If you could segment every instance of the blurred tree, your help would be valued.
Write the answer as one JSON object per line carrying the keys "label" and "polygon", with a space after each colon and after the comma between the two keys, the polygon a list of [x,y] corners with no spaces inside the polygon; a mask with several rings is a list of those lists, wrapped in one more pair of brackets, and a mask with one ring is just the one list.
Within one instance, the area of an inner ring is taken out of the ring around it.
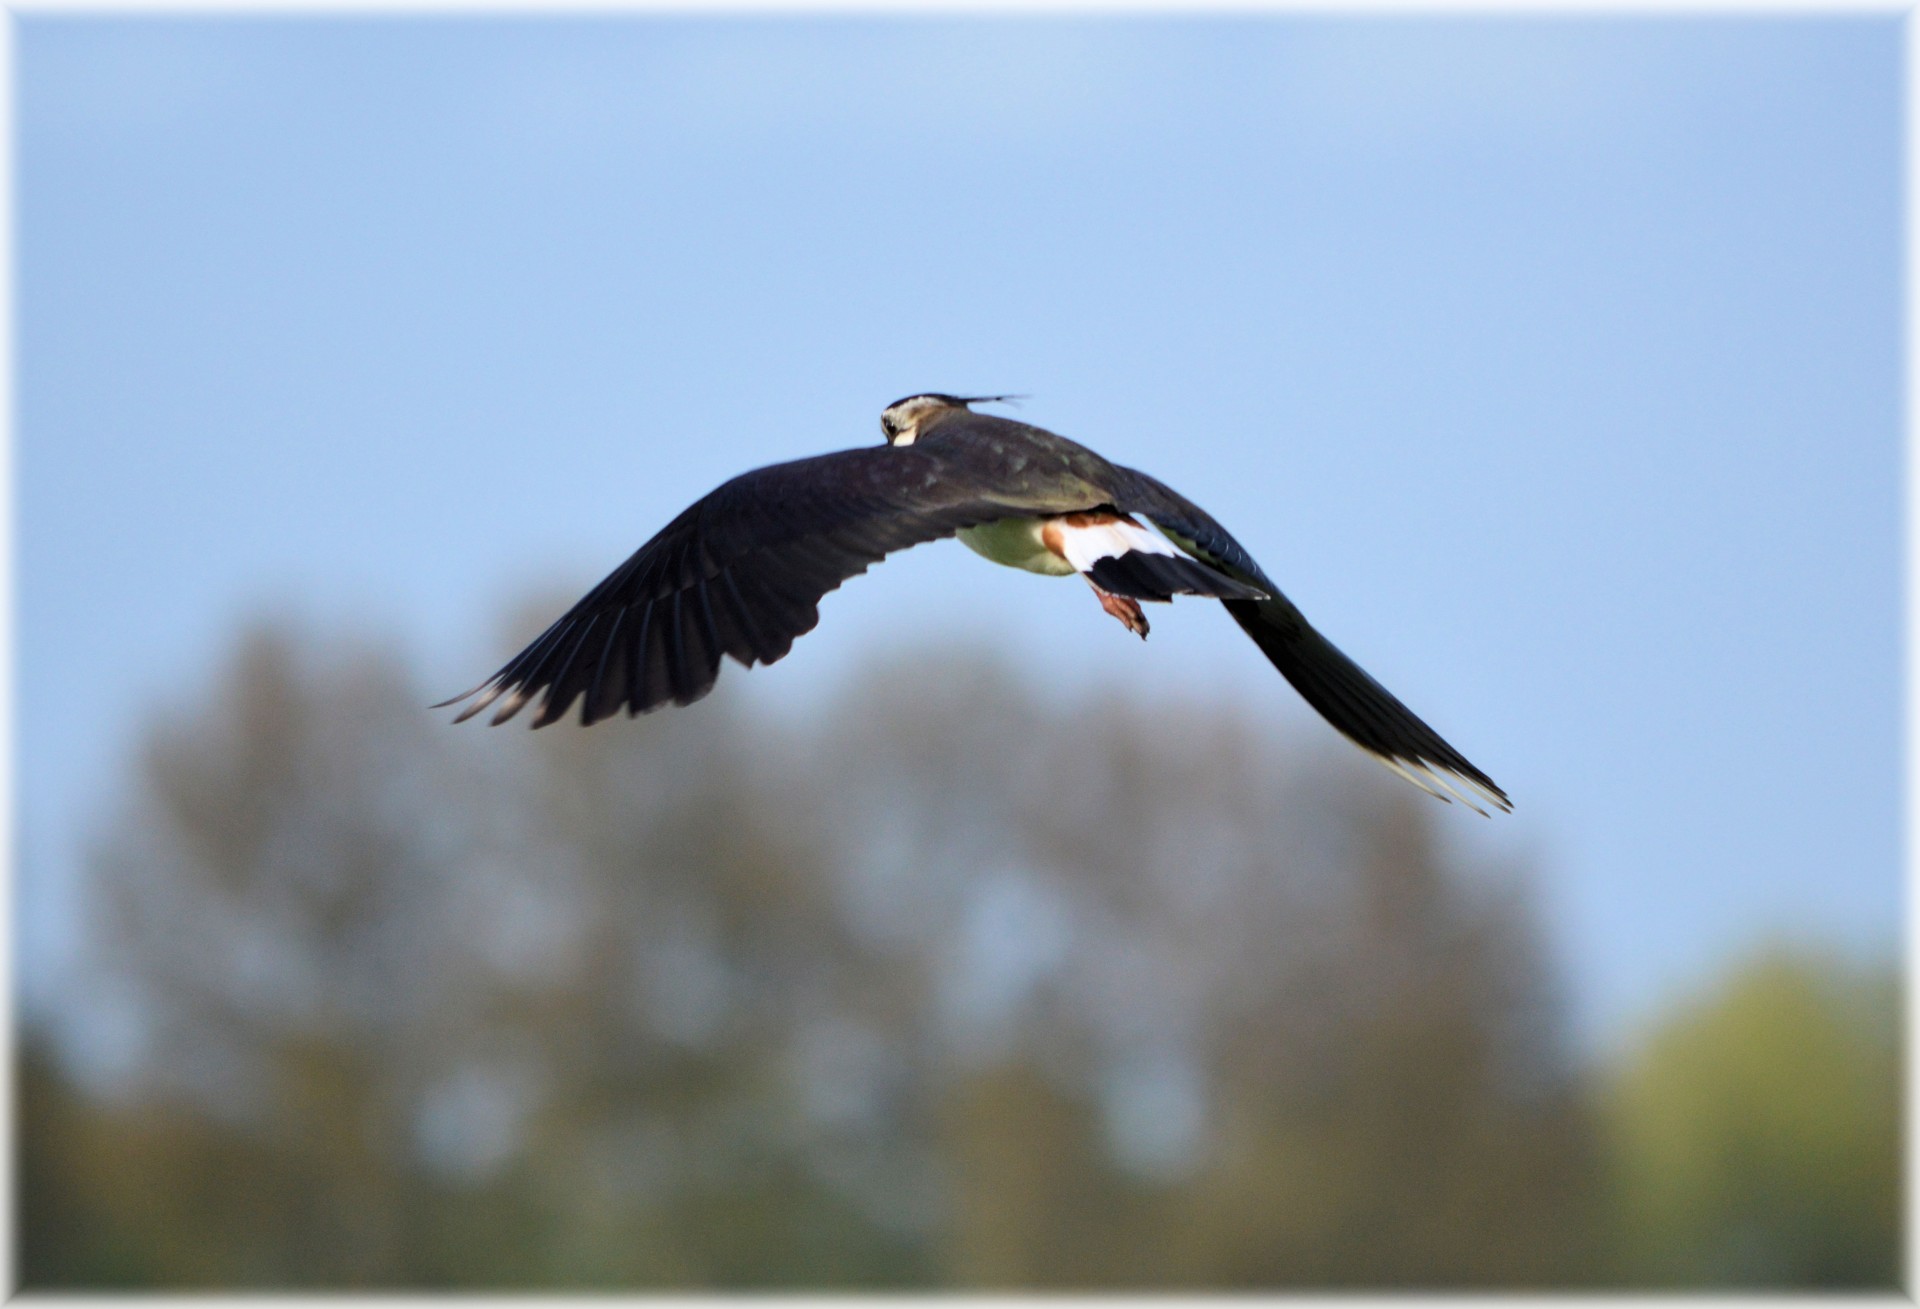
{"label": "blurred tree", "polygon": [[[91,865],[93,977],[138,1017],[121,1099],[165,1116],[166,1132],[235,1146],[200,1152],[178,1171],[214,1182],[199,1194],[158,1164],[90,1178],[113,1213],[144,1212],[164,1245],[202,1251],[199,1263],[120,1261],[77,1283],[259,1286],[781,1284],[912,1277],[900,1244],[813,1175],[786,1048],[807,1016],[835,1011],[829,994],[847,968],[809,851],[782,834],[782,798],[742,772],[755,742],[716,706],[599,733],[448,733],[390,656],[362,649],[304,649],[285,631],[248,633],[208,701],[158,721],[147,735],[138,783]],[[133,1131],[126,1117],[94,1118],[109,1137]]]}
{"label": "blurred tree", "polygon": [[1552,1286],[1593,1278],[1597,1161],[1519,877],[1451,867],[1435,849],[1432,806],[1358,764],[1287,758],[1268,727],[1214,702],[1038,704],[991,662],[927,652],[886,660],[815,717],[749,716],[736,677],[698,707],[581,730],[448,732],[390,654],[251,633],[199,703],[175,707],[146,733],[140,773],[91,863],[90,973],[133,1020],[113,1086],[81,1095],[36,1053],[22,1098],[24,1269],[30,1286],[1007,1287]]}
{"label": "blurred tree", "polygon": [[449,822],[458,795],[392,659],[371,651],[338,651],[311,668],[286,634],[263,630],[247,635],[209,704],[158,723],[149,732],[127,817],[104,838],[91,871],[96,984],[124,995],[140,1019],[123,1098],[138,1102],[145,1146],[114,1179],[116,1208],[147,1187],[141,1207],[161,1222],[167,1261],[152,1278],[181,1285],[361,1285],[407,1281],[427,1179],[409,1164],[419,1100],[482,979],[442,907],[468,849]]}
{"label": "blurred tree", "polygon": [[1335,759],[1296,771],[1232,709],[1203,703],[1093,704],[1050,714],[976,666],[918,659],[865,679],[866,704],[834,771],[852,783],[835,817],[847,832],[887,832],[891,902],[927,906],[915,948],[946,951],[945,1050],[933,1076],[949,1088],[944,1134],[932,1148],[951,1165],[947,1275],[963,1285],[1546,1286],[1595,1277],[1598,1159],[1554,995],[1516,877],[1472,876],[1440,861],[1429,802]]}
{"label": "blurred tree", "polygon": [[1312,1000],[1287,1011],[1246,1006],[1218,1034],[1218,1098],[1233,1136],[1203,1177],[1179,1255],[1188,1266],[1250,1286],[1291,1282],[1339,1286],[1540,1287],[1586,1282],[1597,1272],[1595,1182],[1599,1164],[1580,1089],[1558,1038],[1560,1025],[1516,888],[1500,879],[1475,887],[1440,865],[1429,825],[1434,819],[1418,798],[1390,791],[1358,812],[1347,897],[1318,921],[1318,950],[1296,967],[1312,978]]}
{"label": "blurred tree", "polygon": [[1607,1100],[1619,1191],[1625,1277],[1636,1285],[1895,1289],[1902,1278],[1901,1006],[1898,975],[1892,968],[1854,969],[1804,954],[1775,948],[1740,967],[1705,999],[1683,1007],[1660,1025],[1623,1067]]}
{"label": "blurred tree", "polygon": [[99,1146],[107,1141],[122,1145],[131,1134],[126,1125],[101,1123],[106,1114],[82,1098],[64,1077],[43,1040],[29,1033],[16,1050],[15,1105],[17,1136],[16,1213],[16,1269],[20,1282],[27,1286],[84,1285],[101,1278],[119,1285],[143,1285],[161,1252],[147,1248],[141,1224],[125,1229],[100,1202]]}

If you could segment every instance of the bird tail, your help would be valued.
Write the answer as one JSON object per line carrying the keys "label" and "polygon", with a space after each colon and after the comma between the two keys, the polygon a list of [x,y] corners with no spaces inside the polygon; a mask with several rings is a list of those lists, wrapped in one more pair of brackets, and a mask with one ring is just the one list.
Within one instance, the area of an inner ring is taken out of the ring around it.
{"label": "bird tail", "polygon": [[1390,769],[1442,800],[1457,798],[1484,815],[1481,801],[1510,813],[1512,803],[1491,778],[1467,760],[1414,713],[1309,624],[1289,602],[1276,598],[1261,601],[1227,599],[1224,606],[1298,693],[1334,727]]}
{"label": "bird tail", "polygon": [[1167,601],[1179,594],[1247,601],[1267,599],[1266,591],[1239,581],[1199,561],[1182,556],[1135,550],[1096,559],[1083,571],[1097,587],[1109,593],[1147,601]]}

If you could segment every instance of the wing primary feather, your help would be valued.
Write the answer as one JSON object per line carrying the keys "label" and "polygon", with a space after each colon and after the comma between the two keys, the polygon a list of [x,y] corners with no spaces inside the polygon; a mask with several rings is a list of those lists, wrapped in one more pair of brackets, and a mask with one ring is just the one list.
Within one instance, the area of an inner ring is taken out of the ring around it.
{"label": "wing primary feather", "polygon": [[698,602],[698,613],[702,620],[708,647],[707,654],[708,658],[702,661],[704,666],[710,663],[714,671],[718,669],[720,657],[728,650],[728,643],[723,637],[709,593],[710,579],[697,584],[691,589]]}
{"label": "wing primary feather", "polygon": [[[1226,601],[1228,610],[1299,693],[1329,723],[1382,762],[1414,781],[1410,771],[1417,768],[1467,805],[1484,813],[1468,796],[1445,780],[1442,773],[1483,794],[1490,803],[1506,812],[1512,808],[1503,791],[1394,696],[1310,626],[1291,605],[1277,598],[1268,602]],[[1433,785],[1416,782],[1424,790],[1433,791]]]}
{"label": "wing primary feather", "polygon": [[[496,672],[465,692],[459,693],[442,701],[431,704],[429,709],[438,709],[452,706],[461,702],[478,693],[485,688],[499,680],[501,674]],[[463,721],[459,717],[454,722]]]}
{"label": "wing primary feather", "polygon": [[[501,681],[493,681],[491,685],[485,683],[466,694],[472,696],[486,688],[476,701],[465,708],[453,718],[452,723],[457,725],[466,721],[485,709],[489,705],[506,689],[506,683]],[[440,708],[467,697],[463,696],[433,707]]]}
{"label": "wing primary feather", "polygon": [[846,577],[866,569],[867,561],[859,555],[845,550],[829,538],[823,537],[795,542],[781,552],[783,561],[793,566],[797,573],[809,586],[823,594],[837,588]]}
{"label": "wing primary feather", "polygon": [[1341,663],[1328,666],[1326,684],[1341,699],[1356,722],[1365,723],[1376,750],[1431,769],[1436,767],[1460,774],[1464,778],[1477,770],[1442,738],[1349,659],[1341,656]]}
{"label": "wing primary feather", "polygon": [[1429,763],[1422,762],[1421,769],[1439,785],[1461,801],[1463,805],[1484,817],[1491,817],[1485,809],[1459,787],[1455,785],[1449,771],[1443,768],[1437,768]]}
{"label": "wing primary feather", "polygon": [[672,598],[672,609],[674,642],[672,667],[676,704],[686,705],[704,696],[714,686],[720,654],[712,648],[714,635],[704,622],[698,602],[704,589],[702,563],[706,553],[698,538],[688,538],[676,558],[680,583]]}
{"label": "wing primary feather", "polygon": [[755,661],[766,663],[773,662],[766,654],[772,647],[765,639],[735,580],[731,566],[722,568],[716,576],[715,582],[723,583],[733,624],[739,631],[746,650],[745,656],[735,656],[744,666],[751,667]]}
{"label": "wing primary feather", "polygon": [[588,683],[582,706],[582,725],[588,725],[612,712],[612,707],[604,703],[603,693],[612,685],[606,681],[610,666],[617,668],[624,666],[619,662],[619,647],[618,636],[624,619],[629,610],[622,608],[614,611],[613,621],[604,640],[604,646],[593,675]]}
{"label": "wing primary feather", "polygon": [[1457,773],[1455,777],[1488,803],[1505,812],[1511,812],[1511,802],[1498,789],[1491,789],[1469,776]]}
{"label": "wing primary feather", "polygon": [[503,692],[513,692],[488,725],[497,725],[512,717],[538,687],[529,688],[525,684],[540,660],[544,659],[574,625],[576,620],[571,613],[558,620],[496,675],[493,688],[476,703],[453,721],[459,723],[483,710]]}
{"label": "wing primary feather", "polygon": [[[462,720],[488,708],[500,723],[540,699],[535,727],[559,720],[582,695],[581,722],[592,723],[625,705],[635,715],[672,700],[685,704],[708,693],[728,654],[747,665],[784,658],[796,638],[819,624],[819,599],[890,552],[1004,515],[992,473],[955,460],[953,452],[862,448],[756,469],[722,484],[678,514],[492,678],[436,707],[455,707]],[[713,579],[726,575],[724,591]]]}
{"label": "wing primary feather", "polygon": [[1435,788],[1396,759],[1373,750],[1365,749],[1368,755],[1424,792],[1446,803],[1452,803],[1450,797]]}
{"label": "wing primary feather", "polygon": [[687,681],[687,698],[677,703],[688,704],[703,697],[710,692],[716,682],[720,656],[709,641],[709,634],[701,618],[699,600],[700,586],[696,584],[678,593],[679,620]]}
{"label": "wing primary feather", "polygon": [[682,605],[685,591],[676,591],[667,603],[669,645],[668,652],[668,673],[674,701],[682,705],[692,702],[692,684],[689,674],[690,667],[687,650],[686,634],[687,624]]}
{"label": "wing primary feather", "polygon": [[529,702],[537,688],[523,683],[513,689],[489,722],[489,726],[497,726],[511,719]]}
{"label": "wing primary feather", "polygon": [[741,612],[750,619],[759,638],[757,653],[762,663],[769,664],[783,658],[791,649],[797,624],[782,617],[787,607],[771,594],[765,581],[750,574],[738,577],[731,567],[726,574],[728,583],[741,606]]}
{"label": "wing primary feather", "polygon": [[755,569],[741,579],[759,593],[773,620],[787,636],[788,644],[817,625],[817,606],[811,602],[792,599],[794,592],[806,593],[810,588],[805,580],[797,576],[787,563],[770,552],[755,556]]}
{"label": "wing primary feather", "polygon": [[502,680],[514,686],[529,679],[552,654],[578,624],[577,609],[556,622],[508,664],[500,673]]}
{"label": "wing primary feather", "polygon": [[634,717],[652,707],[653,702],[647,679],[647,663],[651,622],[655,606],[652,602],[642,602],[639,633],[627,646],[623,656],[627,671],[627,701],[629,717]]}
{"label": "wing primary feather", "polygon": [[672,697],[672,680],[670,668],[671,626],[670,597],[657,600],[650,608],[652,618],[645,658],[645,680],[647,688],[647,710],[668,702]]}
{"label": "wing primary feather", "polygon": [[548,647],[573,621],[573,615],[569,613],[552,623],[524,649],[494,674],[473,689],[432,706],[436,708],[449,707],[488,688],[488,692],[478,704],[469,707],[452,721],[457,724],[469,718],[489,704],[503,691],[515,682],[517,673],[536,653]]}
{"label": "wing primary feather", "polygon": [[535,730],[550,724],[565,714],[577,691],[568,686],[568,678],[583,653],[601,615],[596,614],[589,617],[586,625],[575,639],[558,668],[547,682],[547,693],[531,725]]}

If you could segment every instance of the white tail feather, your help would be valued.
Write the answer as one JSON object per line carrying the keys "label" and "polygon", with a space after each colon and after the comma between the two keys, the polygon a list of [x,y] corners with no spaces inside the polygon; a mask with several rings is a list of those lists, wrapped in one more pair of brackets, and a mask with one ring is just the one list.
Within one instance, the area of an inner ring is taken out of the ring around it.
{"label": "white tail feather", "polygon": [[1085,526],[1074,526],[1063,522],[1059,525],[1061,549],[1066,561],[1077,571],[1086,573],[1100,558],[1117,558],[1131,552],[1148,553],[1179,558],[1179,552],[1165,539],[1135,523],[1125,519]]}

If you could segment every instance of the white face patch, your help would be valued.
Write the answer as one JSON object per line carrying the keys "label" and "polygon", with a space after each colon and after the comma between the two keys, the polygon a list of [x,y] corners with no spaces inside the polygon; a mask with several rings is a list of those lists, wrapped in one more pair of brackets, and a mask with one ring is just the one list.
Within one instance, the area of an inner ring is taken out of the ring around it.
{"label": "white face patch", "polygon": [[909,446],[917,439],[920,425],[929,415],[949,409],[949,404],[929,396],[915,396],[902,401],[883,411],[883,431],[892,446]]}

